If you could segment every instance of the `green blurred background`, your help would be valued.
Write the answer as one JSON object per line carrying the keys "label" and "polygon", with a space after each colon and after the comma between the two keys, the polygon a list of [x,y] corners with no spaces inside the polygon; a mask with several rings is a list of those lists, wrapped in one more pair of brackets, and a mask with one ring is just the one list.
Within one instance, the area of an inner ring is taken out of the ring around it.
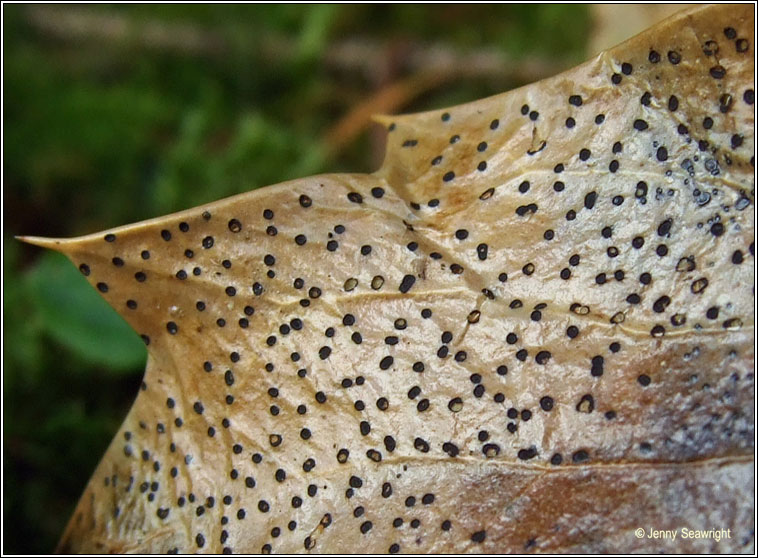
{"label": "green blurred background", "polygon": [[165,214],[283,180],[323,172],[369,172],[377,168],[383,156],[383,132],[366,119],[371,112],[407,112],[439,108],[498,93],[571,67],[585,58],[590,25],[589,8],[575,5],[387,5],[188,5],[44,6],[3,5],[4,86],[3,247],[4,552],[11,553],[51,553],[81,492],[136,395],[146,355],[141,342],[63,257],[20,244],[12,235],[76,236]]}

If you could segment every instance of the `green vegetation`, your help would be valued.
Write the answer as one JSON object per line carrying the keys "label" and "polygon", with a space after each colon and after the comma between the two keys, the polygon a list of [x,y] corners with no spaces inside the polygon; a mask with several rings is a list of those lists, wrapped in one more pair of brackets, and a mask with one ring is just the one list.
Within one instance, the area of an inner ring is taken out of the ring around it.
{"label": "green vegetation", "polygon": [[20,244],[12,235],[75,236],[165,214],[272,183],[321,172],[371,172],[382,159],[382,139],[366,121],[355,120],[351,137],[334,136],[337,124],[356,106],[385,88],[426,70],[435,59],[431,45],[462,57],[478,53],[506,61],[501,72],[487,67],[441,68],[451,74],[420,91],[410,93],[390,110],[407,112],[441,107],[497,93],[581,61],[590,23],[585,7],[565,5],[400,5],[380,6],[358,5],[169,5],[96,6],[4,5],[4,304],[4,551],[11,553],[44,553],[52,551],[72,509],[138,390],[146,353],[139,339],[63,257]]}

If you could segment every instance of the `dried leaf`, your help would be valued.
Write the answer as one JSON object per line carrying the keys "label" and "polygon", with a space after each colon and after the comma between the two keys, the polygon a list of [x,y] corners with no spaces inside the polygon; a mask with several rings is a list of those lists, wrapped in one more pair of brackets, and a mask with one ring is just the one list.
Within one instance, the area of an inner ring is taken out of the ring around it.
{"label": "dried leaf", "polygon": [[[754,221],[753,14],[750,5],[720,5],[686,12],[568,72],[513,92],[447,110],[381,120],[390,129],[386,164],[374,175],[328,175],[293,181],[155,220],[73,240],[26,239],[64,252],[148,343],[149,356],[143,390],[81,499],[61,542],[64,551],[407,552],[753,552],[753,461],[754,417],[753,288]],[[648,530],[676,530],[677,538],[651,538]],[[694,539],[679,529],[714,530]]]}

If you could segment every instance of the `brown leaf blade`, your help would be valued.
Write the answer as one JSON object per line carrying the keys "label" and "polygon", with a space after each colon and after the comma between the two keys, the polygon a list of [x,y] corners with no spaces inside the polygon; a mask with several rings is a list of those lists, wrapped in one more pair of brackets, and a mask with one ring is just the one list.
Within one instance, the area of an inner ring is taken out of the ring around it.
{"label": "brown leaf blade", "polygon": [[[382,119],[390,128],[387,160],[375,175],[328,175],[293,181],[155,220],[73,240],[26,239],[65,252],[148,343],[149,358],[142,392],[93,477],[61,541],[63,551],[406,552],[753,552],[753,252],[754,221],[753,16],[749,6],[715,6],[687,11],[573,70],[513,92],[443,111]],[[648,536],[649,529],[678,532],[677,538]]]}

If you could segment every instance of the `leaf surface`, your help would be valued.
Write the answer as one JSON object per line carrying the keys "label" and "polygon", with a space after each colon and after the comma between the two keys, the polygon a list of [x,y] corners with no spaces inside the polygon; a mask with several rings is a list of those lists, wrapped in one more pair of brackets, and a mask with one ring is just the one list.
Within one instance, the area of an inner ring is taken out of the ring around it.
{"label": "leaf surface", "polygon": [[[754,413],[753,290],[754,218],[753,13],[747,4],[689,10],[564,74],[502,95],[441,111],[379,119],[389,128],[386,162],[374,175],[325,175],[284,183],[165,217],[73,240],[27,239],[66,253],[149,345],[144,388],[88,486],[60,544],[63,551],[206,552],[753,552]],[[635,529],[680,530],[731,529],[726,537],[637,538]]]}

